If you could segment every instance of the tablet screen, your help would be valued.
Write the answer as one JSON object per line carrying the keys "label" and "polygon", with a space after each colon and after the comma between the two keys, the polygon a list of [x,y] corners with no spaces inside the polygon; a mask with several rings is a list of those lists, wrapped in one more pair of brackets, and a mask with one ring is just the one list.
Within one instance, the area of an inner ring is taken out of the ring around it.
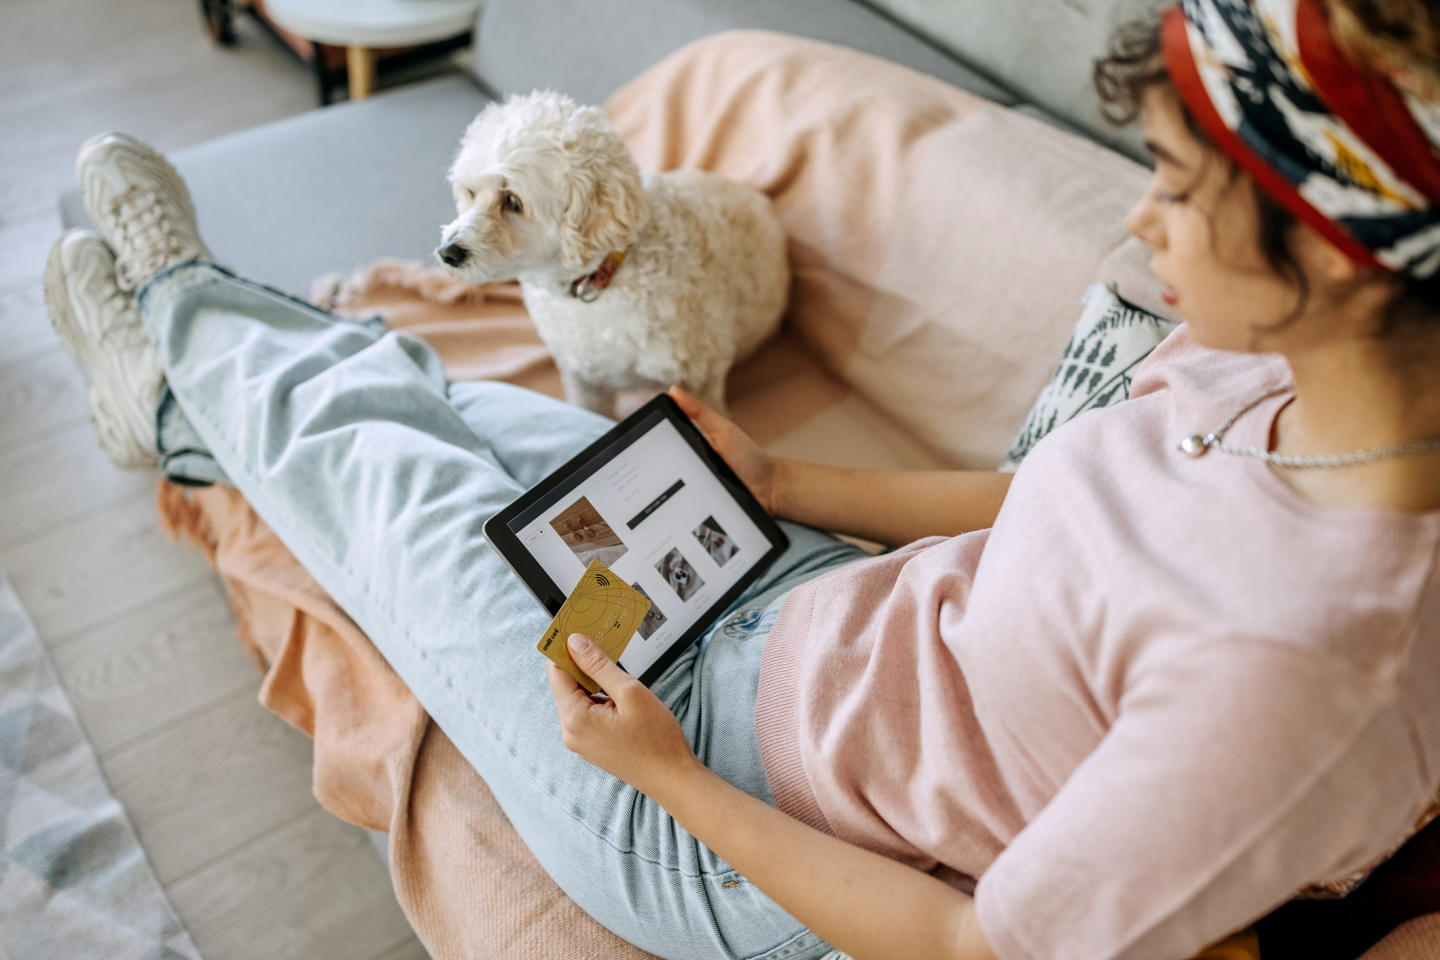
{"label": "tablet screen", "polygon": [[[778,552],[774,527],[748,494],[724,467],[721,477],[707,459],[716,457],[707,445],[702,452],[680,430],[692,430],[658,408],[648,416],[631,417],[607,438],[604,448],[585,452],[582,463],[571,462],[499,518],[523,551],[554,585],[560,600],[572,590],[591,561],[597,560],[649,598],[653,605],[618,662],[633,675],[644,676],[684,640],[698,635],[739,593]],[[530,587],[554,613],[557,596]]]}

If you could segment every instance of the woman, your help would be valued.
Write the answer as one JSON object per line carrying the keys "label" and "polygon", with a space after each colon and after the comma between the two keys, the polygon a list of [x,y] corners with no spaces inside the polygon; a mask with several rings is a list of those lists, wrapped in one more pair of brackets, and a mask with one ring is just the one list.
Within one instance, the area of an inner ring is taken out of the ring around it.
{"label": "woman", "polygon": [[[530,648],[545,619],[482,538],[483,521],[608,426],[601,418],[499,384],[444,384],[435,355],[415,340],[346,323],[212,266],[178,179],[158,155],[118,135],[88,142],[77,165],[87,204],[105,236],[67,234],[52,253],[46,293],[58,327],[94,373],[93,409],[103,442],[139,461],[203,450],[364,630],[483,777],[536,857],[581,906],[627,939],[667,957],[820,957],[831,943],[858,958],[1187,957],[1314,883],[1344,880],[1401,844],[1436,794],[1440,754],[1440,335],[1433,157],[1428,146],[1357,141],[1308,85],[1352,82],[1311,2],[1198,0],[1140,37],[1126,33],[1098,74],[1118,110],[1141,106],[1156,174],[1130,218],[1185,325],[1147,361],[1126,404],[1079,418],[1035,447],[1018,473],[859,474],[769,458],[729,422],[677,391],[675,397],[774,514],[899,545],[935,533],[876,559],[793,523],[791,551],[649,690],[574,637],[571,653],[610,696],[598,701],[549,665],[546,686]],[[141,346],[115,352],[143,322],[164,368]],[[146,425],[160,405],[158,445]]]}

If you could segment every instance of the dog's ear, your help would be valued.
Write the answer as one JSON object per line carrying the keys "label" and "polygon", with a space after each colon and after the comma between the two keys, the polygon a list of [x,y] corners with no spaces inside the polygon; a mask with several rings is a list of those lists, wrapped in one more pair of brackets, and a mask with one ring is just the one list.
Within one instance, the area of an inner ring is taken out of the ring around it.
{"label": "dog's ear", "polygon": [[579,122],[567,138],[567,152],[578,158],[569,165],[566,206],[560,222],[561,261],[566,268],[577,270],[594,265],[608,253],[627,249],[649,217],[639,168],[600,111],[593,108],[583,108],[575,114]]}

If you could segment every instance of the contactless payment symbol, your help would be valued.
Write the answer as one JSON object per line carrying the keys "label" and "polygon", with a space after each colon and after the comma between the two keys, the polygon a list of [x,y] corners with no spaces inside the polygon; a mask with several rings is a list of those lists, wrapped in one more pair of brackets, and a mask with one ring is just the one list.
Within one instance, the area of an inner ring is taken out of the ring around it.
{"label": "contactless payment symbol", "polygon": [[617,661],[650,608],[651,602],[645,595],[622,581],[597,561],[592,561],[544,634],[537,648],[592,693],[599,692],[599,687],[572,662],[565,642],[555,642],[576,633],[584,634],[601,647],[612,661]]}

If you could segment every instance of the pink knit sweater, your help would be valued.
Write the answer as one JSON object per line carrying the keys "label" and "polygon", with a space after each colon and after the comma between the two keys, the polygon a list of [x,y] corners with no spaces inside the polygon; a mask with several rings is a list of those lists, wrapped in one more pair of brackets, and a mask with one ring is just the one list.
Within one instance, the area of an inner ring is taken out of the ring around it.
{"label": "pink knit sweater", "polygon": [[[1402,842],[1440,784],[1440,515],[1315,507],[1296,495],[1260,461],[1217,452],[1192,460],[1175,449],[1181,437],[1215,428],[1246,401],[1289,377],[1283,359],[1219,352],[1196,346],[1182,326],[1141,366],[1129,402],[1084,414],[1040,443],[1024,461],[992,530],[928,540],[839,569],[792,592],[766,644],[755,713],[762,755],[779,807],[808,823],[974,890],[982,929],[1004,960],[1185,958],[1278,905],[1303,886],[1361,869]],[[1285,397],[1275,397],[1240,418],[1225,439],[1262,448]]]}

